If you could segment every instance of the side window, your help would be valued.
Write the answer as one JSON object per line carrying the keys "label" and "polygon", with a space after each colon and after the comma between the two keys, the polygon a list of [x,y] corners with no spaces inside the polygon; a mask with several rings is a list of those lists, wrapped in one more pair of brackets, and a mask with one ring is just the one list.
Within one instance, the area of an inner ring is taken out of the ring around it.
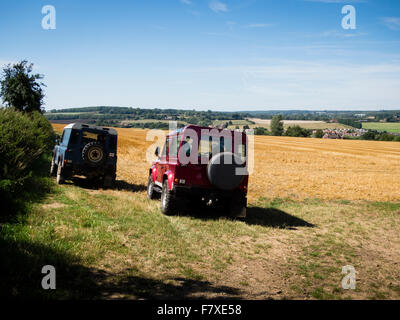
{"label": "side window", "polygon": [[181,139],[181,135],[180,137],[174,136],[175,137],[171,137],[170,141],[169,156],[172,157],[177,157],[178,151],[180,145]]}
{"label": "side window", "polygon": [[71,131],[71,129],[66,129],[65,131],[64,129],[63,135],[62,144],[66,146],[67,146],[69,139]]}
{"label": "side window", "polygon": [[169,145],[169,138],[167,138],[162,151],[161,154],[161,158],[165,158],[168,151]]}
{"label": "side window", "polygon": [[[193,142],[193,139],[189,137],[186,137],[182,144],[181,151],[181,152],[185,152],[187,158],[188,157],[191,155],[191,154]],[[181,138],[182,140],[182,137]],[[181,156],[181,153],[180,154]]]}

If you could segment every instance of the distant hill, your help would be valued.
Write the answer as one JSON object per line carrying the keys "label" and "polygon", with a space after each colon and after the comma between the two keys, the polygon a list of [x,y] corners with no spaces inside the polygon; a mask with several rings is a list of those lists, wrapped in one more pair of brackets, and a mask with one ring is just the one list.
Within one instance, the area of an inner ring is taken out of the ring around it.
{"label": "distant hill", "polygon": [[[217,112],[209,110],[205,111],[170,109],[147,109],[124,107],[98,106],[93,107],[58,109],[51,110],[44,115],[51,121],[55,123],[86,122],[101,125],[135,127],[150,127],[143,124],[167,121],[177,121],[180,123],[189,123],[207,126],[218,120],[225,120],[230,121],[239,120],[243,120],[250,115],[244,112]],[[158,125],[158,127],[163,127],[166,125]]]}
{"label": "distant hill", "polygon": [[217,122],[220,123],[239,121],[244,121],[250,118],[271,119],[275,115],[280,114],[284,120],[305,120],[314,121],[337,122],[356,127],[361,127],[360,122],[400,122],[400,110],[364,111],[321,111],[299,110],[279,110],[228,112],[187,110],[177,109],[162,109],[158,108],[150,109],[135,108],[131,107],[107,106],[93,106],[91,107],[82,107],[63,109],[56,109],[46,112],[45,116],[54,123],[60,123],[83,122],[101,125],[125,127],[156,128],[162,128],[166,127],[166,121],[176,121],[182,125],[188,123],[208,126]]}

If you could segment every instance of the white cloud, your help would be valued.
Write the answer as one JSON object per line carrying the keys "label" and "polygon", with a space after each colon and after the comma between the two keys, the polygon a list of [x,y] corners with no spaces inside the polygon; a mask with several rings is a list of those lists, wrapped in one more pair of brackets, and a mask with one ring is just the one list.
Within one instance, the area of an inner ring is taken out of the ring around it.
{"label": "white cloud", "polygon": [[319,109],[323,108],[338,109],[360,108],[365,109],[388,108],[398,108],[400,95],[398,91],[400,84],[400,63],[368,63],[363,64],[345,63],[338,61],[317,61],[313,62],[290,60],[275,60],[263,64],[250,66],[246,65],[200,68],[196,70],[189,71],[189,74],[202,73],[217,83],[226,78],[232,79],[230,85],[225,88],[217,86],[216,93],[227,93],[223,100],[216,97],[216,105],[223,105],[230,104],[256,106],[260,108],[300,108]]}
{"label": "white cloud", "polygon": [[367,33],[359,32],[352,32],[345,30],[327,30],[319,33],[307,34],[304,35],[305,38],[348,38],[359,37],[367,35]]}
{"label": "white cloud", "polygon": [[272,26],[272,24],[261,23],[257,23],[255,24],[251,24],[244,26],[247,28],[263,28]]}
{"label": "white cloud", "polygon": [[209,2],[209,8],[213,11],[218,13],[219,12],[227,12],[228,10],[228,8],[226,4],[222,2],[216,0]]}
{"label": "white cloud", "polygon": [[383,24],[387,26],[389,29],[394,30],[400,30],[400,18],[398,17],[384,17],[383,19],[382,17]]}
{"label": "white cloud", "polygon": [[192,3],[192,1],[188,0],[180,0],[180,2],[184,4],[191,5]]}

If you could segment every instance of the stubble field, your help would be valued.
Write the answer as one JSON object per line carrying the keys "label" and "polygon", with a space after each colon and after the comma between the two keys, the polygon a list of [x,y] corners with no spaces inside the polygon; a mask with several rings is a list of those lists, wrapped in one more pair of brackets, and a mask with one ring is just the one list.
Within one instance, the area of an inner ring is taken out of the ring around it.
{"label": "stubble field", "polygon": [[[160,211],[160,201],[146,199],[146,184],[149,165],[144,154],[153,141],[146,141],[146,130],[119,129],[117,185],[115,189],[106,190],[88,185],[84,179],[78,179],[57,187],[46,199],[33,207],[31,213],[19,222],[2,225],[3,235],[7,241],[5,248],[17,248],[5,255],[12,274],[8,275],[4,288],[17,296],[56,298],[143,299],[208,298],[273,299],[400,299],[400,250],[399,143],[384,142],[343,141],[274,137],[255,137],[255,169],[250,178],[248,215],[244,221],[231,220],[214,212],[181,213],[175,216],[163,216]],[[51,292],[40,290],[40,268],[46,263],[57,267],[57,290]],[[344,265],[354,267],[356,274],[356,289],[345,290],[342,286]],[[63,125],[53,125],[60,132]]]}

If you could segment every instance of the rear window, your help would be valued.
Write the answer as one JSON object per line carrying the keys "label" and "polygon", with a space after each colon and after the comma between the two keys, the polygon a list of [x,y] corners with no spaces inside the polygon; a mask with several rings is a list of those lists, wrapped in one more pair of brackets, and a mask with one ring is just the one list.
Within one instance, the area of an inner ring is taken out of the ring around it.
{"label": "rear window", "polygon": [[98,138],[98,135],[99,134],[86,131],[83,131],[82,136],[86,139],[92,140],[96,140],[97,142]]}
{"label": "rear window", "polygon": [[199,147],[199,152],[200,156],[208,156],[212,154],[213,155],[223,152],[228,151],[232,151],[232,140],[231,138],[223,137],[219,137],[216,139],[211,136],[201,136]]}
{"label": "rear window", "polygon": [[103,144],[106,142],[106,133],[98,132],[94,132],[83,130],[82,133],[82,143],[85,143],[83,144],[90,142],[95,141],[99,142]]}

